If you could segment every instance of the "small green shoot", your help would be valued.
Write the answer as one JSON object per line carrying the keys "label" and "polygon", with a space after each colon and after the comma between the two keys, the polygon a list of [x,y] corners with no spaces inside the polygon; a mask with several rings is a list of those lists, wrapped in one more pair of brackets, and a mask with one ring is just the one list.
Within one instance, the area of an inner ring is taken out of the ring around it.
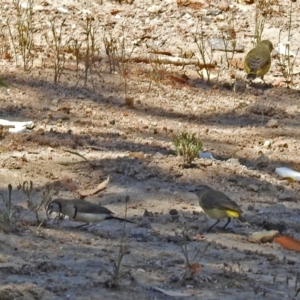
{"label": "small green shoot", "polygon": [[178,156],[183,156],[184,162],[186,165],[190,166],[194,160],[196,158],[199,156],[199,152],[202,148],[202,143],[195,135],[195,133],[191,134],[190,134],[186,132],[182,132],[179,136],[175,137],[174,136],[173,142],[175,146],[175,151]]}

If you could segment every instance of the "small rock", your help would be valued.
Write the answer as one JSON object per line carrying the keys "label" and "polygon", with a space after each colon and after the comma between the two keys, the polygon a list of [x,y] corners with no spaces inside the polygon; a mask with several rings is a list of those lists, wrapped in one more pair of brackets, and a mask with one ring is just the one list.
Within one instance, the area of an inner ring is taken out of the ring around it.
{"label": "small rock", "polygon": [[181,278],[177,275],[174,274],[170,276],[172,277],[169,278],[170,283],[177,283],[180,279]]}
{"label": "small rock", "polygon": [[225,20],[225,16],[223,14],[219,14],[221,15],[216,16],[216,19],[219,21],[221,21]]}
{"label": "small rock", "polygon": [[39,128],[36,132],[37,135],[44,135],[45,134],[45,130],[41,128]]}
{"label": "small rock", "polygon": [[275,237],[279,236],[279,231],[275,230],[270,230],[272,231],[261,231],[252,233],[248,238],[248,241],[254,243],[263,243],[272,242]]}
{"label": "small rock", "polygon": [[204,159],[200,159],[199,162],[200,165],[204,167],[207,167],[212,165],[213,163],[213,161],[212,160]]}
{"label": "small rock", "polygon": [[110,122],[109,120],[109,124],[114,125],[115,125],[116,121],[115,120],[111,120]]}
{"label": "small rock", "polygon": [[268,166],[269,162],[269,158],[265,155],[262,155],[256,159],[255,162],[256,166],[260,168],[263,168]]}
{"label": "small rock", "polygon": [[153,212],[149,212],[146,208],[145,210],[143,216],[148,217],[154,217],[154,216]]}
{"label": "small rock", "polygon": [[248,204],[248,211],[253,211],[254,209],[254,205],[250,204],[249,206]]}
{"label": "small rock", "polygon": [[53,106],[57,106],[59,101],[59,99],[53,99],[51,102],[51,103]]}
{"label": "small rock", "polygon": [[208,16],[212,15],[210,16],[216,16],[222,13],[223,12],[219,9],[213,8],[209,9],[208,8],[206,15]]}
{"label": "small rock", "polygon": [[157,13],[161,12],[161,6],[157,5],[154,5],[150,6],[147,10],[147,12],[152,13]]}
{"label": "small rock", "polygon": [[258,192],[259,191],[259,187],[255,184],[250,184],[247,186],[247,190],[250,191]]}
{"label": "small rock", "polygon": [[94,110],[90,107],[86,108],[86,113],[90,113]]}
{"label": "small rock", "polygon": [[278,120],[275,119],[271,119],[267,122],[266,127],[269,128],[278,128],[279,124]]}
{"label": "small rock", "polygon": [[270,148],[271,146],[271,141],[267,140],[266,140],[263,145],[265,148]]}
{"label": "small rock", "polygon": [[130,238],[133,238],[137,240],[135,241],[141,242],[145,242],[149,241],[149,236],[147,234],[140,232],[137,233],[135,232],[130,234]]}
{"label": "small rock", "polygon": [[218,8],[222,11],[228,11],[230,7],[229,8],[229,4],[228,1],[224,0],[221,0],[218,5]]}
{"label": "small rock", "polygon": [[278,200],[281,201],[292,201],[297,202],[297,196],[292,193],[292,192],[286,190],[278,196]]}
{"label": "small rock", "polygon": [[170,215],[175,216],[173,215],[178,215],[178,211],[175,209],[171,209],[169,212]]}
{"label": "small rock", "polygon": [[231,158],[227,160],[226,163],[230,163],[228,164],[239,166],[240,164],[239,160],[236,158]]}

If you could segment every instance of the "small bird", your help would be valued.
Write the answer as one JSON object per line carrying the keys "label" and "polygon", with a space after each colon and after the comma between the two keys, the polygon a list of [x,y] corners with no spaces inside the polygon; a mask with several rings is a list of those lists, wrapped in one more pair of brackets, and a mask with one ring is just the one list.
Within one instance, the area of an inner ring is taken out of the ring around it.
{"label": "small bird", "polygon": [[244,61],[244,68],[247,74],[247,79],[253,80],[257,77],[261,77],[262,80],[264,80],[263,78],[265,74],[269,71],[271,64],[271,53],[273,49],[273,47],[272,43],[268,40],[263,40],[258,43],[255,48],[251,49],[247,54]]}
{"label": "small bird", "polygon": [[46,209],[47,214],[54,212],[67,216],[71,219],[78,222],[82,222],[86,223],[77,227],[81,227],[89,224],[90,223],[97,223],[109,219],[115,219],[121,221],[125,221],[131,223],[135,223],[129,220],[117,217],[115,217],[113,212],[106,208],[97,204],[94,204],[84,200],[76,199],[71,200],[63,199],[55,199],[49,203]]}
{"label": "small bird", "polygon": [[227,218],[229,219],[223,228],[224,230],[231,220],[231,218],[236,218],[243,222],[247,221],[241,216],[242,212],[239,206],[232,200],[228,196],[221,192],[213,189],[206,185],[202,185],[196,188],[195,193],[199,199],[199,203],[204,212],[212,218],[218,220],[210,227],[206,230],[209,231],[216,225],[220,222],[220,219]]}

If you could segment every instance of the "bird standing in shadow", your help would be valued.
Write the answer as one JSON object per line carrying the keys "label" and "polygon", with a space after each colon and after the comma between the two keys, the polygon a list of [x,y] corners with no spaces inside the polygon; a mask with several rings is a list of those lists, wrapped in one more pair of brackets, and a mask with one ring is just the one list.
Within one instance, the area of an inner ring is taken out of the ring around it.
{"label": "bird standing in shadow", "polygon": [[213,189],[205,185],[201,185],[194,191],[197,196],[199,200],[199,204],[205,213],[212,218],[218,220],[206,230],[210,231],[213,227],[219,223],[221,219],[227,218],[227,222],[222,229],[225,229],[231,220],[232,218],[236,218],[242,222],[247,222],[242,216],[242,212],[240,208],[237,203],[230,199],[228,196],[221,192]]}

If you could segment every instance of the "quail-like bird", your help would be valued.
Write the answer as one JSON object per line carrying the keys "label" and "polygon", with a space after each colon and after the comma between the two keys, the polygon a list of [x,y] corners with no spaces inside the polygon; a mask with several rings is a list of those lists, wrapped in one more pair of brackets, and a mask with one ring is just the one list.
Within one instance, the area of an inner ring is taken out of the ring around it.
{"label": "quail-like bird", "polygon": [[72,220],[86,223],[82,225],[86,225],[92,223],[97,223],[109,219],[115,219],[121,221],[125,221],[130,223],[134,223],[132,221],[114,216],[114,213],[105,207],[95,204],[89,202],[84,200],[76,199],[71,200],[63,199],[57,199],[50,202],[46,209],[48,215],[54,212],[67,216]]}
{"label": "quail-like bird", "polygon": [[207,229],[209,232],[213,227],[219,223],[221,219],[226,218],[228,219],[227,223],[223,227],[224,230],[231,220],[231,218],[236,218],[243,222],[247,222],[242,216],[242,212],[240,208],[237,203],[230,199],[228,196],[221,192],[213,189],[205,185],[201,185],[195,190],[195,194],[199,197],[199,203],[201,207],[206,214],[212,218],[217,220],[212,226]]}
{"label": "quail-like bird", "polygon": [[273,47],[272,43],[268,40],[263,40],[257,44],[255,48],[251,49],[247,54],[244,61],[244,68],[247,74],[247,79],[253,80],[257,77],[261,77],[262,80],[264,80],[263,78],[265,74],[269,71],[271,64],[271,53],[273,49]]}

